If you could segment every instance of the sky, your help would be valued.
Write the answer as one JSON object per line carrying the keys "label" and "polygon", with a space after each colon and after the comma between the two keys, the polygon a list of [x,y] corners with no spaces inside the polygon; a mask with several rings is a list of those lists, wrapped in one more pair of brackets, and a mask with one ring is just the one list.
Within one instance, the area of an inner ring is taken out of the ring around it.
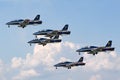
{"label": "sky", "polygon": [[[120,12],[119,7],[120,9],[120,1],[118,0],[70,0],[43,0],[0,0],[0,34],[1,38],[0,45],[0,80],[57,80],[79,80],[77,79],[86,80],[120,80],[120,75],[119,77],[120,71],[120,43],[119,45],[120,37]],[[71,31],[71,35],[59,37],[62,39],[62,43],[48,44],[45,46],[37,45],[37,44],[30,46],[27,42],[35,38],[32,34],[40,30],[47,29],[62,29],[65,24],[69,24],[69,30]],[[95,56],[84,53],[80,55],[76,54],[76,50],[83,47],[92,45],[99,46],[105,46],[109,39],[113,41],[113,47],[115,47],[115,51],[107,53],[108,52],[101,52]],[[33,19],[38,14],[40,14],[40,19],[44,22],[40,25],[34,26],[28,26],[23,29],[16,26],[12,26],[9,28],[5,24],[11,20],[22,19]],[[59,62],[64,61],[77,61],[82,56],[84,56],[84,62],[87,64],[84,66],[74,67],[69,70],[65,68],[58,68],[57,71],[53,65]]]}

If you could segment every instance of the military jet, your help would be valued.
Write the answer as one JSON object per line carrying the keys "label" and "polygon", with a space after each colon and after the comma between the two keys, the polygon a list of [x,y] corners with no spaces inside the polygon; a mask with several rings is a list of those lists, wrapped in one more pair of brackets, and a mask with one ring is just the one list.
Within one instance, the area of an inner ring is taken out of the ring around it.
{"label": "military jet", "polygon": [[62,40],[57,38],[60,36],[56,36],[52,39],[48,39],[46,38],[35,39],[28,42],[30,45],[30,47],[32,43],[36,44],[37,42],[39,45],[43,45],[44,46],[48,43],[57,43],[62,41]]}
{"label": "military jet", "polygon": [[22,27],[23,28],[27,26],[28,25],[35,25],[42,24],[42,21],[40,19],[40,15],[38,15],[33,19],[35,20],[26,19],[22,19],[10,21],[11,22],[6,23],[6,26],[7,24],[9,28],[10,26],[11,25],[18,25],[18,27]]}
{"label": "military jet", "polygon": [[66,24],[63,28],[62,30],[53,30],[49,29],[43,30],[33,33],[33,36],[34,34],[37,38],[37,35],[45,35],[45,37],[49,37],[52,38],[53,36],[60,35],[68,35],[72,32],[68,31],[68,24]]}
{"label": "military jet", "polygon": [[58,63],[58,64],[54,65],[54,67],[56,67],[57,70],[57,67],[64,67],[70,69],[72,68],[70,67],[79,66],[84,66],[86,63],[83,62],[83,57],[82,57],[76,62],[71,62],[67,61]]}
{"label": "military jet", "polygon": [[94,55],[99,53],[97,52],[103,52],[110,51],[114,51],[115,48],[110,46],[112,46],[112,41],[111,40],[107,42],[109,43],[106,44],[106,46],[99,47],[95,46],[86,47],[76,50],[77,53],[78,51],[80,56],[80,52],[87,52],[89,54],[93,54]]}

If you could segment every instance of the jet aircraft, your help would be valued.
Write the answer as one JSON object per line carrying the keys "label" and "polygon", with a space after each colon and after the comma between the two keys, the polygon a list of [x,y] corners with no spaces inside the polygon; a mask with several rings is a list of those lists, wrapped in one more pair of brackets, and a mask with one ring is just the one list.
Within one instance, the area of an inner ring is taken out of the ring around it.
{"label": "jet aircraft", "polygon": [[96,46],[84,47],[80,49],[76,50],[77,53],[78,51],[80,56],[80,52],[87,52],[89,54],[93,54],[94,55],[99,53],[97,52],[103,52],[110,51],[114,51],[115,48],[110,46],[112,46],[112,41],[111,40],[107,42],[109,43],[106,44],[106,46],[98,47]]}
{"label": "jet aircraft", "polygon": [[33,33],[33,36],[34,34],[37,38],[37,35],[45,35],[45,37],[49,37],[52,38],[53,36],[60,35],[68,35],[72,32],[68,31],[68,24],[66,24],[63,28],[62,30],[53,30],[49,29],[43,30]]}
{"label": "jet aircraft", "polygon": [[40,19],[40,15],[38,15],[33,19],[35,20],[25,19],[14,20],[6,23],[6,26],[7,24],[9,28],[10,26],[11,25],[18,25],[18,27],[22,27],[23,28],[27,26],[28,25],[35,25],[42,24],[42,21]]}
{"label": "jet aircraft", "polygon": [[57,43],[62,41],[62,40],[57,38],[60,36],[56,36],[52,39],[48,39],[46,38],[35,39],[28,42],[30,45],[30,47],[33,42],[34,44],[37,43],[40,45],[43,45],[44,46],[48,43]]}
{"label": "jet aircraft", "polygon": [[57,67],[64,67],[70,69],[72,68],[70,67],[79,66],[84,66],[86,63],[83,62],[83,57],[82,57],[76,62],[71,62],[67,61],[58,63],[58,64],[54,65],[54,67],[56,67],[57,70]]}

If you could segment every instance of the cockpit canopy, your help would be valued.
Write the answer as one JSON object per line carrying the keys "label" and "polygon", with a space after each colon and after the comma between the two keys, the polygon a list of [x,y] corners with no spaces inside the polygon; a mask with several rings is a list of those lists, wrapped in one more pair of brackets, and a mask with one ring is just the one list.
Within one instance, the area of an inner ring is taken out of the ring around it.
{"label": "cockpit canopy", "polygon": [[97,46],[90,46],[90,48],[97,48]]}
{"label": "cockpit canopy", "polygon": [[67,61],[62,63],[66,64],[70,63],[72,63]]}
{"label": "cockpit canopy", "polygon": [[39,31],[42,32],[49,32],[54,30],[48,29],[46,30]]}
{"label": "cockpit canopy", "polygon": [[23,19],[19,19],[19,20],[10,21],[13,22],[19,22],[23,21]]}
{"label": "cockpit canopy", "polygon": [[97,46],[87,46],[82,48],[80,49],[83,49],[93,48],[97,48]]}

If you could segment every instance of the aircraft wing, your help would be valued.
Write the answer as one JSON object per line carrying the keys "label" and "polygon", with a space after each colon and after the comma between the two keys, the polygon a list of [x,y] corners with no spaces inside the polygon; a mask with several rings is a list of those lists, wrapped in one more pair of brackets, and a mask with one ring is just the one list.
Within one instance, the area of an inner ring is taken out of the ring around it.
{"label": "aircraft wing", "polygon": [[48,37],[52,38],[54,36],[58,35],[58,31],[56,29],[55,31],[49,32],[47,33],[46,37]]}
{"label": "aircraft wing", "polygon": [[43,40],[45,41],[40,41],[39,45],[40,44],[42,44],[44,47],[48,42],[48,40]]}
{"label": "aircraft wing", "polygon": [[28,19],[24,20],[22,23],[21,22],[19,27],[23,27],[23,28],[27,26],[25,25],[28,25],[30,20]]}
{"label": "aircraft wing", "polygon": [[49,39],[44,39],[46,40],[43,40],[39,43],[42,44],[43,46],[46,45],[48,43],[52,43],[52,41],[55,42],[53,40]]}
{"label": "aircraft wing", "polygon": [[54,35],[58,34],[58,30],[55,30],[51,33],[54,34],[56,34]]}
{"label": "aircraft wing", "polygon": [[98,47],[97,49],[93,49],[87,54],[93,54],[94,55],[98,53]]}
{"label": "aircraft wing", "polygon": [[45,46],[47,43],[39,43],[37,44]]}
{"label": "aircraft wing", "polygon": [[76,63],[72,62],[68,64],[65,65],[68,67],[76,66]]}

